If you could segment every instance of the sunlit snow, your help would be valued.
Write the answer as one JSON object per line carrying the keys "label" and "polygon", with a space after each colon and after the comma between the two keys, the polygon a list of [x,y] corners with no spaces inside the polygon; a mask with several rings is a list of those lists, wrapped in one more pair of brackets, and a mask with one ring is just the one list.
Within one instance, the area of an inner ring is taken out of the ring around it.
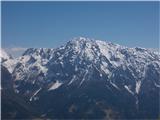
{"label": "sunlit snow", "polygon": [[54,90],[60,87],[63,83],[62,83],[57,80],[49,89],[50,90]]}
{"label": "sunlit snow", "polygon": [[135,88],[137,95],[139,93],[141,85],[141,81],[137,81],[136,84],[136,88]]}

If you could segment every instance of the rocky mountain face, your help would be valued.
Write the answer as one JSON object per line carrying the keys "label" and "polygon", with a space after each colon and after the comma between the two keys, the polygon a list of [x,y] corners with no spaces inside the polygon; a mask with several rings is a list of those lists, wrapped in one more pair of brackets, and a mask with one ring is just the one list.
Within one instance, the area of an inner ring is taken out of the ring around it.
{"label": "rocky mountain face", "polygon": [[159,108],[160,68],[160,55],[154,51],[148,49],[136,47],[134,48],[130,48],[107,42],[80,37],[81,38],[75,38],[59,48],[53,49],[39,48],[37,49],[33,48],[27,49],[23,55],[16,59],[10,58],[2,62],[2,66],[5,66],[9,70],[13,80],[13,89],[17,95],[21,95],[32,105],[38,110],[41,118],[76,119],[128,119],[132,118],[139,119],[156,119],[159,115]]}
{"label": "rocky mountain face", "polygon": [[3,51],[4,54],[6,55],[5,58],[2,56],[1,57],[1,90],[1,118],[2,120],[5,119],[28,119],[39,118],[40,115],[39,115],[27,100],[21,95],[15,93],[14,91],[13,84],[14,86],[14,81],[12,77],[12,73],[10,73],[11,68],[5,63],[12,63],[8,65],[16,64],[15,63],[14,61],[12,64],[13,58],[11,57],[7,57],[6,59],[6,56],[11,56],[9,55]]}

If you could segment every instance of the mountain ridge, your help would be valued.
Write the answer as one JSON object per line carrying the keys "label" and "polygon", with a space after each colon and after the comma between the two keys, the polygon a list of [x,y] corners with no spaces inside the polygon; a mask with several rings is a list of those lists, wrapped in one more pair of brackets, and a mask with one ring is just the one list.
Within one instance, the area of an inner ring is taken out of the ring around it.
{"label": "mountain ridge", "polygon": [[[55,116],[60,117],[58,111],[56,111],[52,108],[58,108],[62,113],[63,109],[59,109],[61,102],[59,99],[60,94],[64,94],[63,98],[68,100],[68,105],[73,107],[70,103],[70,99],[74,99],[77,101],[79,100],[73,97],[75,93],[71,90],[73,89],[77,93],[76,97],[82,96],[85,94],[91,98],[80,97],[80,100],[86,100],[90,99],[97,102],[98,99],[102,99],[104,106],[114,109],[118,110],[121,117],[125,114],[125,118],[134,117],[140,112],[142,119],[147,113],[151,116],[148,117],[154,117],[158,115],[157,101],[156,104],[150,101],[154,98],[158,101],[158,91],[160,87],[159,79],[160,71],[160,56],[153,51],[148,49],[136,47],[134,48],[130,48],[108,42],[81,37],[68,41],[65,45],[55,49],[40,48],[38,49],[34,48],[30,48],[25,51],[23,55],[16,59],[16,64],[14,69],[12,75],[14,82],[14,89],[16,93],[25,96],[27,100],[34,104],[39,105],[39,103],[44,104],[45,100],[47,103],[47,98],[50,100],[55,99],[59,107],[51,102],[49,102],[45,109],[46,110],[51,109],[55,112]],[[152,111],[154,108],[157,112],[149,111],[149,112],[145,110],[145,106],[148,106],[144,98],[151,102],[154,105],[149,107]],[[124,109],[117,107],[124,102],[128,102],[126,100],[130,102]],[[87,114],[83,112],[83,108],[78,105],[82,103],[77,102],[77,107],[79,106],[81,111],[83,115]],[[105,98],[97,94],[105,91],[108,94],[104,94]],[[98,108],[99,112],[104,114],[105,108]],[[108,101],[110,96],[114,102]],[[53,117],[50,113],[44,113],[49,115],[47,116]],[[90,91],[95,91],[99,92],[94,94]],[[136,115],[132,115],[131,111],[134,111]],[[152,97],[149,92],[154,93]],[[65,114],[70,115],[70,113],[63,112]],[[122,100],[118,97],[123,96]],[[116,117],[118,115],[114,112],[113,112]],[[128,109],[134,109],[129,112]],[[94,86],[97,86],[96,90],[95,90]],[[46,111],[42,110],[42,114]],[[90,102],[96,107],[94,103]],[[6,66],[3,62],[2,65]],[[73,113],[76,115],[79,113]],[[84,93],[81,93],[82,90]],[[72,97],[69,99],[68,97]],[[124,113],[121,111],[125,111]]]}

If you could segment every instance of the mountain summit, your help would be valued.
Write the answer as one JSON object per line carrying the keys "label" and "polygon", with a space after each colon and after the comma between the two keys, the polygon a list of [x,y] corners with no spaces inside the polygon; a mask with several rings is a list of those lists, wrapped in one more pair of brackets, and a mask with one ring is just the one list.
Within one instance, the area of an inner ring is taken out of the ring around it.
{"label": "mountain summit", "polygon": [[66,43],[65,45],[55,49],[39,48],[40,49],[31,48],[25,51],[21,57],[17,58],[13,69],[11,72],[14,83],[14,89],[16,93],[25,97],[32,104],[39,107],[38,108],[41,114],[48,118],[71,119],[92,119],[90,118],[99,119],[111,119],[117,118],[124,119],[135,118],[139,119],[148,118],[158,118],[158,111],[159,100],[158,93],[160,86],[159,78],[160,72],[160,55],[151,50],[137,47],[133,48],[130,48],[108,42],[81,37],[78,38],[75,38]]}

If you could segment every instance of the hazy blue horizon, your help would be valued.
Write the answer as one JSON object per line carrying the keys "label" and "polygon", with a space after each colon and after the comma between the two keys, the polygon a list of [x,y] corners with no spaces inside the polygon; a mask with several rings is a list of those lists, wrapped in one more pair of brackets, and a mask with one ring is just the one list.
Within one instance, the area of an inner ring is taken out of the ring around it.
{"label": "hazy blue horizon", "polygon": [[54,1],[50,2],[35,2],[2,2],[2,47],[7,48],[12,48],[16,47],[23,48],[27,48],[36,47],[55,48],[64,44],[72,38],[81,36],[91,38],[102,40],[105,40],[125,46],[132,47],[157,48],[159,47],[159,2],[136,2],[138,1],[131,2],[127,1],[123,2],[108,2],[110,1],[102,2],[58,2]]}

